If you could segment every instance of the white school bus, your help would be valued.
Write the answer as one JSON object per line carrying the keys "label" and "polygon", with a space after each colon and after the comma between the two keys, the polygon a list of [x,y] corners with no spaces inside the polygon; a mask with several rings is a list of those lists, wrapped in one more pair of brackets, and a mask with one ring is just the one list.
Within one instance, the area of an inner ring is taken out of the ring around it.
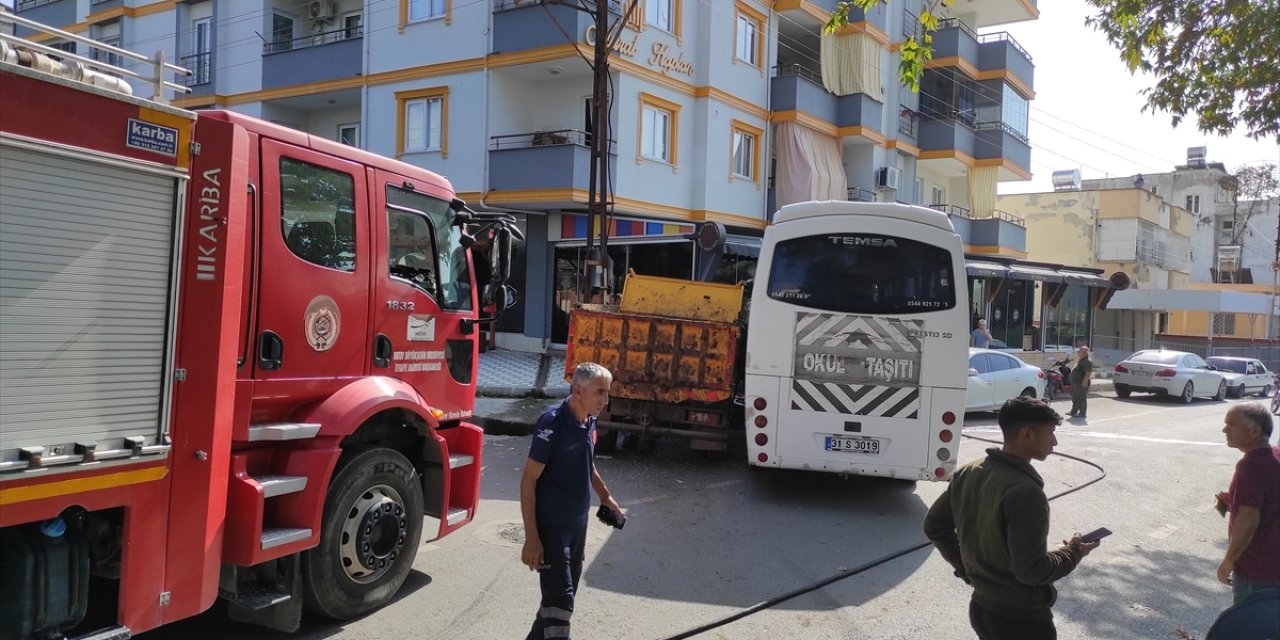
{"label": "white school bus", "polygon": [[954,470],[964,413],[967,376],[968,301],[963,245],[946,215],[928,208],[899,204],[829,201],[791,204],[778,211],[763,240],[751,303],[745,378],[747,461],[759,466],[881,476],[910,480],[942,480]]}

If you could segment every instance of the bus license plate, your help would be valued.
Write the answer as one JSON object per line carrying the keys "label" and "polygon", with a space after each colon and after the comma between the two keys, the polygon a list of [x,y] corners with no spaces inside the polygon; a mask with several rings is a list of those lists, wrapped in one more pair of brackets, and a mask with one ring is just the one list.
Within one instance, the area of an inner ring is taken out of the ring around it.
{"label": "bus license plate", "polygon": [[857,453],[872,455],[880,455],[880,440],[875,438],[859,437],[827,436],[825,439],[825,449],[828,451],[835,451]]}

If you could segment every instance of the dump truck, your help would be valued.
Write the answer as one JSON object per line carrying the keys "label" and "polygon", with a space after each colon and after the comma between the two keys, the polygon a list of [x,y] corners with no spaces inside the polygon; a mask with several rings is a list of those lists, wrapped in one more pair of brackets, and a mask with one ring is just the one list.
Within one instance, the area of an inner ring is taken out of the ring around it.
{"label": "dump truck", "polygon": [[619,305],[583,305],[571,311],[564,377],[569,381],[577,364],[596,361],[614,374],[610,403],[600,417],[598,445],[603,452],[612,449],[623,437],[634,433],[642,450],[650,448],[659,436],[688,437],[692,450],[725,451],[731,433],[742,428],[741,388],[745,328],[740,320],[744,296],[743,284],[723,284],[628,273]]}

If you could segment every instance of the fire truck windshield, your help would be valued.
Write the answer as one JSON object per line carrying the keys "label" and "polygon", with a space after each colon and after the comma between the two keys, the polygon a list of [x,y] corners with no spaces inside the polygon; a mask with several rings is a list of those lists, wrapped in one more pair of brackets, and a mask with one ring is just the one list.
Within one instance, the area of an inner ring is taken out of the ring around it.
{"label": "fire truck windshield", "polygon": [[446,201],[420,193],[388,185],[387,192],[388,211],[389,264],[392,275],[409,280],[432,296],[438,297],[442,308],[453,310],[471,310],[471,285],[465,249],[462,243],[462,229],[454,224],[455,213]]}

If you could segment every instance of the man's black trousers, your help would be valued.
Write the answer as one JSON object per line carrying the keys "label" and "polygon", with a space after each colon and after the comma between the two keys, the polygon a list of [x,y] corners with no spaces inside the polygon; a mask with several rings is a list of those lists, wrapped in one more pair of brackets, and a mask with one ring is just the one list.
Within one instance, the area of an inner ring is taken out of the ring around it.
{"label": "man's black trousers", "polygon": [[982,607],[971,600],[969,610],[971,625],[980,640],[1057,640],[1056,630],[1052,617],[1046,619],[1028,620],[1007,618]]}
{"label": "man's black trousers", "polygon": [[535,620],[526,640],[557,640],[570,638],[570,623],[574,609],[575,598],[582,571],[586,534],[586,525],[576,529],[539,528],[539,534],[543,547],[544,563],[550,567],[539,571],[541,591],[541,603]]}

